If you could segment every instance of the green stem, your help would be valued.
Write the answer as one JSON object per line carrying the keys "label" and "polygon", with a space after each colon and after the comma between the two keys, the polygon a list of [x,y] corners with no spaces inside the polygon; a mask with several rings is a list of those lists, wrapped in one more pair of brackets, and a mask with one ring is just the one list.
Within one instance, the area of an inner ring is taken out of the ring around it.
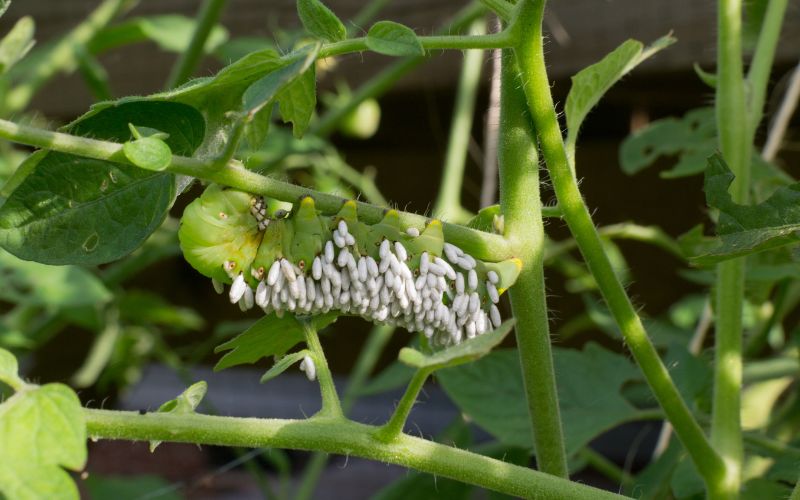
{"label": "green stem", "polygon": [[415,372],[405,391],[389,421],[375,432],[375,438],[382,442],[388,443],[394,441],[403,435],[403,429],[411,411],[425,382],[433,370],[426,368],[421,368]]}
{"label": "green stem", "polygon": [[[459,223],[466,222],[470,216],[461,203],[461,192],[469,145],[470,142],[478,88],[484,59],[483,50],[469,50],[465,51],[459,80],[442,176],[436,205],[434,206],[433,213],[447,220]],[[470,28],[470,36],[486,34],[486,20],[480,19],[474,22]]]}
{"label": "green stem", "polygon": [[[613,239],[628,239],[650,244],[658,247],[668,252],[677,257],[683,257],[679,245],[667,234],[660,228],[656,226],[643,226],[633,223],[620,223],[601,227],[597,229],[598,235],[604,238]],[[574,249],[578,245],[573,237],[565,240],[556,242],[551,242],[546,248],[545,257],[545,261],[555,258]]]}
{"label": "green stem", "polygon": [[119,311],[112,307],[105,315],[105,324],[103,330],[98,334],[93,343],[90,351],[83,364],[73,376],[71,382],[74,387],[79,388],[87,388],[94,384],[108,364],[111,358],[121,333],[121,326],[119,323]]}
{"label": "green stem", "polygon": [[[311,127],[310,133],[320,136],[326,136],[332,133],[342,119],[355,109],[366,99],[379,97],[392,87],[397,80],[424,62],[429,61],[429,58],[422,56],[404,58],[394,63],[377,75],[373,77],[357,89],[349,98],[346,103],[337,106],[326,111]],[[463,29],[477,18],[485,13],[485,9],[478,4],[474,3],[468,5],[455,16],[452,21],[436,32],[443,33],[457,32]]]}
{"label": "green stem", "polygon": [[155,440],[226,446],[269,447],[288,449],[314,450],[361,457],[412,468],[439,476],[451,478],[518,497],[534,498],[586,500],[619,499],[618,495],[459,449],[402,434],[390,443],[382,443],[373,437],[375,427],[340,419],[324,418],[313,418],[306,420],[290,420],[222,417],[197,414],[179,415],[164,413],[150,413],[143,415],[133,412],[86,409],[85,414],[88,435],[93,439]]}
{"label": "green stem", "polygon": [[217,23],[228,0],[204,0],[196,19],[197,23],[189,45],[186,50],[181,53],[169,76],[165,86],[167,90],[174,88],[186,82],[194,72],[204,54],[205,46],[213,28]]}
{"label": "green stem", "polygon": [[[511,47],[513,40],[507,31],[497,33],[471,36],[461,35],[444,35],[418,36],[417,39],[425,51],[438,50],[492,49]],[[365,37],[349,39],[324,45],[319,52],[319,59],[324,58],[369,50]]]}
{"label": "green stem", "polygon": [[[300,186],[266,177],[246,169],[238,162],[232,161],[222,168],[215,166],[213,161],[206,161],[195,158],[173,155],[168,171],[211,181],[245,191],[270,197],[283,201],[294,202],[304,195],[314,196],[317,207],[323,212],[334,213],[340,209],[344,199],[338,196],[320,192]],[[18,143],[80,156],[131,165],[122,152],[122,144],[103,141],[35,128],[0,119],[0,137]],[[459,246],[468,247],[477,259],[499,261],[513,257],[509,244],[502,236],[488,233],[453,224],[443,223],[443,230],[446,239]],[[367,223],[376,223],[384,217],[385,208],[356,201],[359,213]],[[420,215],[399,211],[401,224],[422,228],[430,219]]]}
{"label": "green stem", "polygon": [[505,51],[501,72],[501,91],[498,160],[500,180],[500,200],[505,220],[504,224],[506,236],[515,246],[517,255],[524,263],[516,285],[509,290],[513,314],[517,321],[515,331],[534,440],[534,449],[539,469],[553,475],[567,477],[568,471],[551,350],[543,266],[545,241],[539,189],[538,158],[534,133],[523,94],[519,87],[518,70],[511,52]]}
{"label": "green stem", "polygon": [[4,112],[13,113],[24,109],[38,90],[55,75],[60,72],[71,72],[77,67],[78,59],[75,48],[84,46],[103,28],[110,22],[129,4],[131,0],[105,0],[80,24],[60,40],[49,50],[44,58],[36,64],[31,73],[27,75],[23,82],[10,90],[5,99]]}
{"label": "green stem", "polygon": [[634,479],[629,473],[607,458],[589,447],[585,447],[578,452],[578,456],[583,459],[593,468],[610,479],[620,484],[624,490]]}
{"label": "green stem", "polygon": [[794,357],[777,357],[758,361],[748,362],[743,369],[743,379],[744,383],[750,383],[774,379],[784,377],[796,377],[800,376],[800,360]]}
{"label": "green stem", "polygon": [[[342,408],[345,414],[348,414],[360,391],[376,364],[380,355],[395,329],[393,326],[383,325],[378,325],[373,327],[364,346],[361,350],[348,380],[348,384],[343,392],[342,401]],[[312,498],[319,477],[327,462],[328,454],[316,452],[306,466],[297,491],[295,495],[295,500],[306,500]]]}
{"label": "green stem", "polygon": [[[743,450],[740,420],[742,371],[742,314],[745,286],[745,258],[738,258],[721,263],[717,268],[714,390],[711,429],[711,438],[715,448],[723,459],[726,467],[726,475],[717,478],[715,487],[722,498],[733,498],[739,495]],[[724,158],[735,177],[730,189],[734,203],[745,204],[749,202],[751,141],[748,134],[748,117],[745,98],[745,86],[742,64],[741,33],[742,0],[718,0],[718,79],[716,89],[716,116],[720,148]]]}
{"label": "green stem", "polygon": [[581,194],[569,163],[551,95],[544,58],[542,23],[544,0],[523,0],[519,3],[517,28],[520,39],[515,51],[522,76],[523,86],[544,157],[563,216],[603,296],[647,382],[701,474],[706,480],[715,481],[724,473],[724,464],[711,445],[682,398],[652,343],[603,249],[602,243]]}
{"label": "green stem", "polygon": [[761,122],[768,83],[786,9],[789,0],[769,0],[761,26],[756,47],[747,75],[747,81],[749,85],[748,122],[748,132],[751,138],[751,143],[757,128]]}
{"label": "green stem", "polygon": [[342,418],[343,414],[337,391],[335,387],[331,373],[315,327],[311,321],[301,320],[303,327],[308,347],[311,352],[316,372],[316,377],[319,383],[322,400],[322,407],[317,415],[321,417],[334,418]]}

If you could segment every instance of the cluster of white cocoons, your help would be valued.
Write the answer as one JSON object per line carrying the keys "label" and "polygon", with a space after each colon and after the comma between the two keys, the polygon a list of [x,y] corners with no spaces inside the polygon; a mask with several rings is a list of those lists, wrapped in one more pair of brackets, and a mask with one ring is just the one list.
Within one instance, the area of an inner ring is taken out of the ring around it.
{"label": "cluster of white cocoons", "polygon": [[[408,254],[402,243],[383,240],[379,248],[379,259],[359,255],[345,221],[341,220],[321,253],[305,271],[286,259],[276,260],[254,291],[240,274],[235,278],[229,292],[230,300],[245,310],[257,305],[267,313],[311,315],[337,310],[345,314],[356,314],[376,323],[394,324],[413,332],[422,332],[435,343],[443,345],[455,344],[499,327],[501,318],[497,305],[499,294],[496,286],[500,277],[493,271],[488,271],[485,285],[490,301],[483,308],[479,293],[475,259],[454,245],[444,243],[444,258],[422,253],[416,277],[407,264]],[[418,230],[411,228],[406,231],[412,237],[420,236]]]}

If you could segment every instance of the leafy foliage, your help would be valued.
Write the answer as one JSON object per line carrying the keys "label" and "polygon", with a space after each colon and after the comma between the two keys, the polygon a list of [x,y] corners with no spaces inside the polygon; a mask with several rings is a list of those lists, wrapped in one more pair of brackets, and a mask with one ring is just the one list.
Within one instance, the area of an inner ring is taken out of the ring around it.
{"label": "leafy foliage", "polygon": [[78,498],[78,491],[73,481],[62,467],[80,471],[86,460],[86,433],[80,401],[72,390],[61,384],[49,384],[42,386],[26,384],[18,378],[15,358],[7,351],[0,349],[0,380],[13,386],[17,393],[0,404],[0,448],[5,456],[14,458],[0,462],[0,493],[9,498],[29,499],[42,498]]}
{"label": "leafy foliage", "polygon": [[369,49],[382,54],[392,56],[417,56],[424,55],[425,51],[415,34],[411,29],[403,25],[390,21],[382,21],[374,24],[369,30],[366,39],[366,44]]}

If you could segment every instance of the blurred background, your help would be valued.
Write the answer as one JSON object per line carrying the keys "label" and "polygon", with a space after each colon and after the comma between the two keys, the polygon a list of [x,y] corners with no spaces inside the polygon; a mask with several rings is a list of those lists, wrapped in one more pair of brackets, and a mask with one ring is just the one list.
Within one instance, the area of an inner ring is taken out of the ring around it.
{"label": "blurred background", "polygon": [[[648,43],[671,32],[678,42],[645,63],[609,91],[584,124],[576,155],[581,186],[598,226],[627,222],[659,226],[672,236],[681,235],[706,216],[701,175],[666,180],[659,174],[675,160],[667,158],[632,177],[620,169],[620,144],[630,134],[665,116],[678,116],[712,102],[713,92],[697,75],[692,65],[714,72],[716,3],[690,0],[577,0],[549,2],[547,54],[555,101],[563,103],[570,88],[570,76],[604,56],[629,37]],[[212,347],[238,333],[259,316],[256,312],[242,313],[176,254],[151,264],[125,281],[129,311],[150,311],[150,323],[132,325],[117,341],[99,373],[86,372],[87,352],[96,352],[99,333],[77,309],[41,336],[34,355],[27,359],[27,372],[41,382],[83,379],[81,396],[88,405],[150,410],[180,393],[189,381],[208,380],[207,411],[240,416],[302,417],[316,412],[318,393],[295,369],[263,387],[257,382],[266,364],[213,374],[210,369],[220,356]],[[358,193],[335,178],[343,172],[374,184],[387,202],[410,211],[430,214],[438,192],[457,92],[463,54],[433,52],[366,107],[325,136],[339,153],[323,153],[334,174],[294,150],[288,175],[294,181],[345,194]],[[146,444],[103,442],[92,444],[87,474],[108,479],[83,486],[87,495],[139,498],[262,498],[265,482],[297,481],[309,459],[305,453],[262,450],[240,452],[187,445],[163,444],[151,455]],[[107,36],[105,49],[95,58],[107,78],[106,97],[149,94],[161,90],[173,64],[183,23],[159,17],[163,25],[140,23]],[[197,76],[207,76],[248,51],[270,46],[289,50],[299,27],[293,1],[230,0]],[[663,315],[680,298],[701,290],[703,285],[681,273],[684,263],[658,247],[624,240],[618,243],[630,277],[628,290],[647,316]],[[492,177],[491,144],[492,54],[486,53],[481,62],[461,196],[463,207],[472,212],[497,200],[495,189],[484,180]],[[579,346],[591,340],[611,345],[594,322],[586,320],[587,301],[569,270],[557,265],[546,269],[553,337],[558,346]],[[22,117],[58,127],[86,111],[101,93],[81,66],[55,76],[38,91]],[[337,457],[327,464],[313,498],[367,498],[407,471],[396,467]],[[0,22],[0,33],[5,33],[21,15],[35,19],[37,46],[47,46],[79,24],[100,4],[96,1],[16,0]],[[395,61],[366,52],[342,57],[317,70],[321,116]],[[381,8],[377,19],[391,19],[414,28],[418,34],[433,34],[466,5],[463,0],[372,2]],[[372,325],[343,318],[322,338],[332,369],[343,387]],[[800,4],[790,3],[777,56],[766,114],[772,117],[800,55]],[[609,456],[632,467],[646,457],[658,431],[656,424],[619,428],[597,441]],[[412,416],[414,431],[429,436],[446,432],[458,412],[436,385],[432,383]],[[166,15],[195,16],[199,0],[141,0],[120,21]],[[380,422],[389,415],[399,394],[396,390],[360,398],[353,411],[363,421]],[[383,350],[373,373],[382,372],[410,340],[408,333],[397,331]],[[778,161],[798,164],[800,145],[796,116]],[[344,20],[361,14],[362,1],[330,0],[326,3]],[[550,219],[545,230],[556,241],[569,235],[560,219]],[[197,187],[178,201],[171,214],[178,218],[186,204],[202,190]],[[354,35],[362,35],[374,19],[362,25],[346,23]],[[555,203],[545,178],[543,202]],[[636,439],[643,452],[627,453]],[[4,312],[13,310],[13,303],[3,303]],[[496,21],[487,17],[490,31]]]}

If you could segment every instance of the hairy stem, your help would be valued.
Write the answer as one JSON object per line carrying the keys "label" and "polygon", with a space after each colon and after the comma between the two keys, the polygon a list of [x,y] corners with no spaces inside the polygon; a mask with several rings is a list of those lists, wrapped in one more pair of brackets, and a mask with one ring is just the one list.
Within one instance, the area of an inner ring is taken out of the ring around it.
{"label": "hairy stem", "polygon": [[[744,281],[745,258],[738,258],[721,263],[717,266],[714,389],[711,429],[711,438],[714,446],[725,462],[726,474],[717,479],[720,497],[736,498],[739,490],[743,451],[740,417],[742,370],[742,313],[745,285]],[[735,177],[730,189],[734,202],[747,205],[749,199],[751,138],[748,133],[748,117],[745,98],[745,84],[742,65],[741,28],[742,0],[718,0],[718,79],[716,89],[716,116],[720,148],[724,158]]]}
{"label": "hairy stem", "polygon": [[375,427],[340,419],[316,418],[305,420],[291,420],[221,417],[196,414],[182,415],[163,413],[149,413],[143,416],[135,412],[128,412],[88,409],[84,411],[88,435],[93,439],[155,440],[226,446],[259,447],[311,450],[361,457],[412,468],[439,476],[451,478],[518,497],[531,498],[587,500],[618,499],[618,495],[473,453],[402,434],[390,443],[383,443],[373,437]]}
{"label": "hairy stem", "polygon": [[[511,47],[513,40],[507,31],[501,33],[468,36],[464,35],[444,35],[418,36],[417,38],[425,51],[436,50],[494,49]],[[366,37],[349,39],[325,45],[321,48],[318,58],[322,58],[369,50],[366,41]]]}
{"label": "hairy stem", "polygon": [[426,380],[432,372],[432,369],[422,368],[415,373],[408,385],[403,395],[389,421],[375,433],[375,437],[383,442],[390,442],[402,435],[403,429],[410,413]]}
{"label": "hairy stem", "polygon": [[227,3],[227,0],[204,0],[196,18],[197,23],[188,47],[184,52],[180,53],[179,57],[171,71],[165,86],[167,90],[174,88],[184,83],[192,76],[203,56],[205,47],[212,30],[217,23]]}
{"label": "hairy stem", "polygon": [[545,67],[542,27],[544,0],[522,0],[518,6],[517,33],[520,39],[514,52],[521,71],[523,86],[539,141],[564,218],[606,302],[647,382],[701,474],[706,480],[715,481],[724,473],[724,465],[683,400],[651,341],[603,249],[602,243],[580,192],[569,162],[555,111]]}
{"label": "hairy stem", "polygon": [[[442,177],[436,203],[432,213],[445,219],[461,223],[466,222],[469,218],[469,214],[461,205],[461,193],[472,129],[476,98],[484,59],[483,50],[467,50],[464,55],[450,130]],[[486,34],[486,21],[481,19],[475,21],[468,32],[472,35]]]}
{"label": "hairy stem", "polygon": [[567,478],[568,472],[550,341],[543,268],[545,239],[539,191],[538,158],[534,133],[524,96],[519,87],[518,70],[511,52],[507,51],[502,64],[499,145],[500,200],[505,220],[506,237],[515,244],[517,255],[523,262],[523,268],[515,286],[508,290],[516,322],[515,330],[533,434],[535,452],[539,469],[553,475]]}
{"label": "hairy stem", "polygon": [[[376,364],[380,355],[396,328],[388,325],[376,325],[372,329],[365,344],[361,350],[349,378],[348,383],[342,395],[342,408],[345,414],[349,413],[360,391]],[[304,500],[312,498],[319,477],[327,462],[328,457],[326,453],[316,452],[305,468],[297,491],[295,495],[296,500]]]}
{"label": "hairy stem", "polygon": [[[245,191],[270,197],[281,201],[296,202],[301,196],[310,195],[314,197],[317,207],[324,212],[331,213],[338,211],[345,200],[341,197],[317,191],[264,176],[246,169],[234,160],[222,167],[216,166],[213,161],[173,155],[168,171],[215,182]],[[131,164],[122,152],[122,144],[103,141],[21,125],[0,118],[0,137],[18,143],[79,156],[127,164]],[[454,244],[469,248],[472,254],[479,259],[497,261],[513,257],[510,246],[503,236],[488,233],[453,224],[443,223],[444,236]],[[385,208],[357,201],[359,214],[368,223],[376,223],[384,216]],[[420,215],[400,211],[400,219],[403,224],[421,229],[429,219]]]}
{"label": "hairy stem", "polygon": [[338,394],[334,384],[333,378],[331,373],[315,327],[311,321],[301,320],[303,327],[308,348],[313,354],[313,360],[316,372],[316,377],[319,383],[322,400],[322,407],[318,414],[320,417],[335,418],[339,418],[343,417],[343,413],[340,403]]}

